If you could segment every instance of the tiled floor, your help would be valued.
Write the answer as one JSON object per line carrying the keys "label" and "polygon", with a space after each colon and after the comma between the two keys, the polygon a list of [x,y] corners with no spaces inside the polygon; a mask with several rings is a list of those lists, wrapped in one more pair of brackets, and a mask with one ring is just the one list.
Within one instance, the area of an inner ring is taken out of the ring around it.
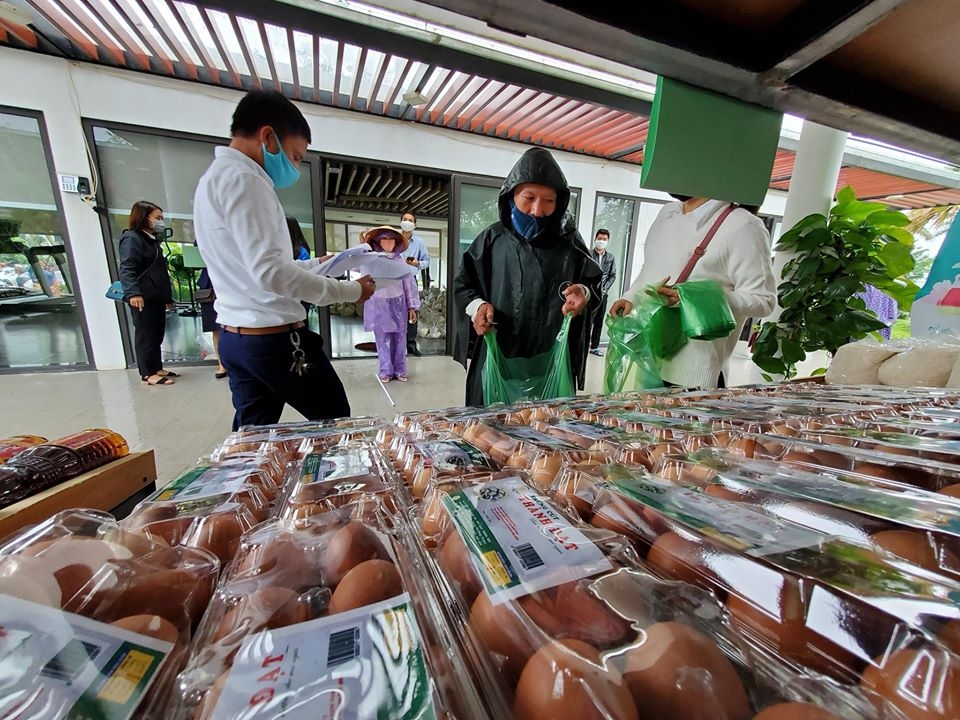
{"label": "tiled floor", "polygon": [[[156,452],[160,480],[168,480],[207,452],[229,432],[233,413],[227,380],[215,380],[213,366],[179,367],[182,377],[171,387],[148,387],[139,382],[136,371],[113,371],[0,375],[0,396],[4,399],[0,415],[0,437],[24,433],[54,438],[91,427],[108,427],[123,434],[134,450],[150,448]],[[389,418],[399,411],[457,406],[462,404],[465,371],[448,356],[410,358],[410,383],[391,383],[386,386],[396,405],[392,405],[376,379],[376,359],[340,360],[334,365],[346,386],[354,414],[378,414]],[[759,383],[760,377],[741,346],[731,363],[731,384]],[[589,356],[586,393],[594,393],[602,390],[603,358]],[[298,413],[288,408],[282,417],[287,421],[299,418]],[[814,360],[802,369],[803,373],[817,366]]]}

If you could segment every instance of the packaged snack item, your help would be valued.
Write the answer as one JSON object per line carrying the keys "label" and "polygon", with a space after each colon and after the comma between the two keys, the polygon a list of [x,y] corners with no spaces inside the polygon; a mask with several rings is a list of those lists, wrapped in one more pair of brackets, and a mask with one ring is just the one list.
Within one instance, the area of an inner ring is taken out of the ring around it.
{"label": "packaged snack item", "polygon": [[17,435],[6,438],[0,439],[0,464],[5,462],[25,448],[41,444],[47,442],[46,438],[40,436],[26,435]]}
{"label": "packaged snack item", "polygon": [[73,450],[79,458],[84,472],[88,471],[129,454],[129,450],[126,440],[120,435],[112,430],[100,428],[94,428],[53,440],[49,444]]}
{"label": "packaged snack item", "polygon": [[24,499],[83,473],[83,465],[80,456],[73,450],[55,445],[41,444],[24,449],[0,467],[0,507],[4,507]]}
{"label": "packaged snack item", "polygon": [[0,620],[4,670],[0,696],[0,716],[25,720],[65,717],[162,718],[161,708],[186,657],[193,628],[209,601],[219,569],[218,560],[203,550],[165,548],[123,531],[107,513],[72,509],[8,538],[0,549]]}
{"label": "packaged snack item", "polygon": [[[457,695],[472,702],[458,656],[449,645],[441,652],[439,643],[449,643],[445,629],[437,624],[433,613],[437,612],[420,587],[402,578],[416,578],[421,571],[406,549],[409,539],[383,508],[357,521],[341,510],[313,516],[307,521],[272,520],[245,535],[235,561],[225,572],[197,636],[189,662],[180,677],[178,702],[169,715],[176,718],[249,719],[279,717],[286,708],[309,707],[309,717],[362,718],[454,717],[445,697]],[[463,718],[475,717],[480,708],[465,708]]]}

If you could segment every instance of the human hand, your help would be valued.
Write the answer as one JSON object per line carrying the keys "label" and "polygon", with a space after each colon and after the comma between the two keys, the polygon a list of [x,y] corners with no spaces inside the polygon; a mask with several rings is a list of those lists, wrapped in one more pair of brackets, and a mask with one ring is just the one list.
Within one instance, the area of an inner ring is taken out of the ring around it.
{"label": "human hand", "polygon": [[562,309],[563,315],[576,315],[582,312],[588,302],[582,285],[576,284],[571,285],[562,293],[566,299]]}
{"label": "human hand", "polygon": [[680,301],[680,296],[674,286],[666,285],[670,278],[669,275],[661,280],[657,287],[657,293],[668,300],[668,306],[672,306],[677,305]]}
{"label": "human hand", "polygon": [[411,258],[406,258],[406,262],[407,264],[412,266],[419,267],[420,264],[418,260],[414,258],[410,257]]}
{"label": "human hand", "polygon": [[376,284],[374,279],[369,275],[365,275],[357,281],[361,288],[361,295],[357,302],[362,303],[364,302],[372,296],[376,290]]}
{"label": "human hand", "polygon": [[409,308],[408,313],[408,323],[413,324],[417,322],[417,311]]}
{"label": "human hand", "polygon": [[473,319],[473,326],[478,335],[482,336],[491,329],[494,324],[494,307],[489,303],[483,303],[478,309]]}
{"label": "human hand", "polygon": [[621,317],[630,313],[633,309],[633,305],[630,301],[623,299],[618,299],[613,304],[609,312],[610,315],[616,317]]}
{"label": "human hand", "polygon": [[333,258],[335,256],[332,254],[328,253],[319,258],[318,257],[319,263],[323,263]]}
{"label": "human hand", "polygon": [[165,308],[168,311],[173,310],[175,306],[176,305],[172,302],[168,302],[170,303],[166,303]]}
{"label": "human hand", "polygon": [[137,295],[139,296],[134,296],[129,299],[129,303],[131,307],[139,311],[142,311],[144,304],[144,297]]}

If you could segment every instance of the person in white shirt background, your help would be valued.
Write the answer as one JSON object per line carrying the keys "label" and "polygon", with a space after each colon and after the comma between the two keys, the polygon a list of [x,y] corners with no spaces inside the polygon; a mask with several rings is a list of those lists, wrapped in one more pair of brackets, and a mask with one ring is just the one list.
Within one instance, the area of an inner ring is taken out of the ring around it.
{"label": "person in white shirt background", "polygon": [[[776,304],[776,283],[770,258],[770,236],[761,220],[745,208],[736,208],[724,220],[690,275],[689,280],[715,280],[721,285],[737,323],[736,329],[727,337],[710,341],[691,340],[673,357],[663,362],[661,376],[665,383],[694,388],[725,387],[725,367],[736,346],[740,330],[746,318],[760,319],[772,312]],[[668,281],[680,275],[693,253],[728,203],[707,198],[674,195],[679,202],[665,204],[649,229],[643,249],[644,261],[639,276],[627,292],[611,308],[610,313],[615,316],[629,313],[633,307],[632,299],[648,285],[660,285],[658,292],[669,300],[671,305],[679,303],[679,295]]]}
{"label": "person in white shirt background", "polygon": [[[430,284],[429,269],[430,256],[427,250],[425,241],[418,235],[414,235],[417,219],[414,213],[407,211],[401,216],[400,229],[407,242],[407,249],[401,254],[409,263],[419,268],[424,290],[428,289]],[[407,353],[418,357],[422,355],[417,343],[418,321],[408,324],[407,331]]]}
{"label": "person in white shirt background", "polygon": [[293,185],[300,177],[299,166],[311,140],[310,126],[295,105],[278,92],[251,91],[241,100],[233,114],[229,147],[216,147],[214,160],[198,183],[194,200],[194,220],[198,244],[216,293],[215,307],[222,330],[219,346],[220,360],[227,371],[235,412],[233,426],[277,423],[286,403],[311,420],[350,416],[350,408],[343,385],[324,352],[322,337],[306,329],[303,301],[321,306],[342,302],[364,302],[377,288],[369,275],[354,281],[344,281],[318,276],[314,271],[321,259],[299,261],[292,259],[290,235],[282,206],[275,190]]}

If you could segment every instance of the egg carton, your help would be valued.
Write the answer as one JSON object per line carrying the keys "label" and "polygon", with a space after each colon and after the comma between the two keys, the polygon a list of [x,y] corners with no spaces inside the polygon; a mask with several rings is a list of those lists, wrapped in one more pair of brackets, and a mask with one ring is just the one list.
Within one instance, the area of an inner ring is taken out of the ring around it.
{"label": "egg carton", "polygon": [[609,466],[582,470],[594,480],[590,524],[613,529],[633,539],[647,566],[660,575],[705,587],[723,601],[735,627],[757,647],[779,657],[798,672],[827,676],[849,688],[859,687],[885,718],[895,709],[908,717],[949,717],[958,690],[956,682],[960,661],[954,648],[960,629],[959,583],[900,560],[877,547],[829,535],[781,519],[759,507],[708,495],[654,476],[639,468]]}
{"label": "egg carton", "polygon": [[[183,664],[194,631],[212,595],[221,564],[209,551],[185,548],[172,548],[123,529],[110,515],[99,511],[79,509],[61,512],[46,521],[6,538],[0,548],[0,622],[5,662],[4,689],[0,697],[0,716],[36,720],[58,717],[114,717],[163,718],[162,707]],[[138,682],[129,683],[128,670],[135,671]]]}

